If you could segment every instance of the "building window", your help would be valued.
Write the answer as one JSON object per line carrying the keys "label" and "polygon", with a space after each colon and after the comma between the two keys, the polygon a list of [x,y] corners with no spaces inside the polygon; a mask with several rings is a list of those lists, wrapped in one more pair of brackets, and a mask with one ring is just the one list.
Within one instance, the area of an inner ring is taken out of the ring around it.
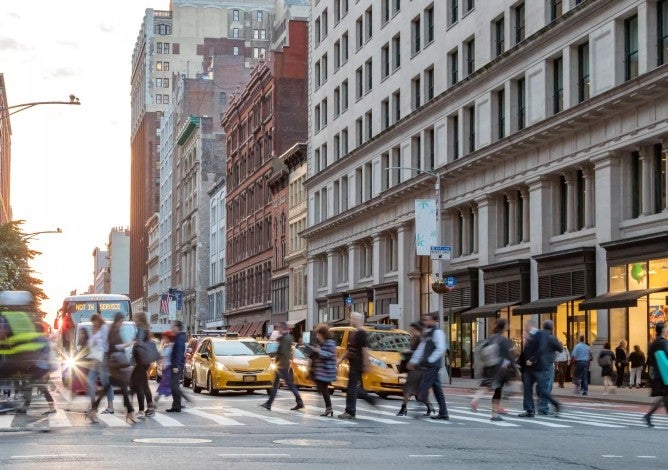
{"label": "building window", "polygon": [[341,53],[342,57],[341,59],[341,63],[344,64],[348,61],[349,55],[349,47],[348,34],[347,32],[342,35],[341,42]]}
{"label": "building window", "polygon": [[227,102],[227,99],[226,92],[220,92],[219,95],[219,105],[222,106],[226,106]]}
{"label": "building window", "polygon": [[458,82],[458,50],[456,49],[448,54],[448,63],[450,71],[449,78],[450,76],[450,85],[452,86]]}
{"label": "building window", "polygon": [[363,123],[362,118],[358,118],[357,120],[356,118],[356,142],[357,146],[361,146],[364,141],[363,136]]}
{"label": "building window", "polygon": [[525,125],[526,103],[526,98],[525,79],[521,78],[516,81],[517,101],[517,129],[520,130],[524,129]]}
{"label": "building window", "polygon": [[474,152],[475,150],[475,128],[476,130],[475,121],[476,118],[475,113],[475,105],[471,105],[471,106],[467,108],[468,123],[468,149],[469,153]]}
{"label": "building window", "polygon": [[328,102],[326,98],[322,101],[321,109],[322,111],[322,120],[321,118],[323,128],[327,126],[328,120]]}
{"label": "building window", "polygon": [[453,160],[457,160],[459,157],[459,116],[456,114],[450,117],[451,124],[450,129],[451,140],[452,144],[451,147],[451,151],[453,156]]}
{"label": "building window", "polygon": [[343,83],[342,81],[341,90],[341,103],[342,101],[341,107],[343,111],[347,110],[349,101],[348,98],[349,95],[348,90],[348,82],[346,79]]}
{"label": "building window", "polygon": [[158,71],[162,71],[162,65],[163,65],[161,61],[157,61],[156,64],[156,70]]}
{"label": "building window", "polygon": [[156,87],[162,88],[160,87],[164,86],[162,84],[162,78],[156,78]]}
{"label": "building window", "polygon": [[401,118],[401,94],[399,90],[398,90],[393,93],[392,97],[393,103],[393,122],[398,122]]}
{"label": "building window", "polygon": [[321,86],[321,76],[322,78],[320,62],[321,61],[317,61],[314,65],[314,77],[316,89],[317,88]]}
{"label": "building window", "polygon": [[373,87],[372,66],[372,59],[368,59],[365,64],[366,83],[365,92],[366,93],[367,93],[371,91]]}
{"label": "building window", "polygon": [[326,82],[328,78],[328,56],[329,55],[325,54],[322,57],[321,61],[322,73],[322,83]]}
{"label": "building window", "polygon": [[348,130],[349,129],[345,128],[341,131],[341,151],[342,155],[346,155],[347,154],[349,150],[348,137]]}
{"label": "building window", "polygon": [[362,46],[364,41],[363,40],[363,22],[362,17],[359,17],[356,21],[356,37],[357,41],[356,44],[358,51]]}
{"label": "building window", "polygon": [[314,128],[316,132],[320,130],[321,128],[321,114],[320,105],[316,105],[314,109],[314,115],[313,113],[314,119]]}
{"label": "building window", "polygon": [[171,64],[168,62],[163,62],[163,70],[165,71],[169,71],[170,69],[169,65]]}
{"label": "building window", "polygon": [[398,34],[392,38],[392,42],[393,62],[392,66],[393,70],[397,70],[401,64],[401,46],[400,35]]}
{"label": "building window", "polygon": [[390,125],[390,110],[389,99],[386,99],[381,102],[381,130],[387,129]]}
{"label": "building window", "polygon": [[401,9],[401,0],[392,0],[393,4],[393,14],[394,14],[398,13]]}
{"label": "building window", "polygon": [[238,54],[239,56],[239,48],[235,46],[234,48],[233,46],[233,55],[237,56]]}
{"label": "building window", "polygon": [[338,160],[339,159],[341,155],[340,150],[340,138],[339,134],[334,135],[333,143],[334,157],[334,161]]}
{"label": "building window", "polygon": [[162,98],[163,102],[163,104],[169,104],[170,99],[168,94],[164,94]]}
{"label": "building window", "polygon": [[578,231],[585,228],[585,217],[586,199],[584,174],[582,170],[577,170],[576,173],[575,187],[576,207],[576,228]]}
{"label": "building window", "polygon": [[639,152],[632,152],[630,162],[630,178],[631,212],[631,218],[639,218],[641,211],[641,203],[640,203],[642,195],[642,182],[641,165]]}
{"label": "building window", "polygon": [[156,104],[162,104],[162,94],[156,94],[155,96]]}
{"label": "building window", "polygon": [[235,38],[239,38],[239,28],[233,28],[232,33],[232,37]]}
{"label": "building window", "polygon": [[371,110],[370,110],[365,114],[366,126],[366,132],[367,140],[370,140],[373,136],[373,115]]}
{"label": "building window", "polygon": [[566,177],[562,175],[559,179],[559,233],[563,234],[567,232],[568,222],[568,191]]}
{"label": "building window", "polygon": [[560,57],[553,60],[552,67],[553,77],[553,113],[555,114],[563,110],[563,59],[564,58]]}
{"label": "building window", "polygon": [[657,4],[658,36],[658,65],[662,65],[668,62],[668,2],[665,0],[660,0]]}
{"label": "building window", "polygon": [[638,18],[636,14],[624,21],[625,43],[625,80],[629,80],[638,77]]}
{"label": "building window", "polygon": [[254,29],[253,32],[253,39],[259,39],[259,31],[258,29]]}
{"label": "building window", "polygon": [[337,40],[334,44],[334,69],[335,71],[339,69],[341,64],[341,51],[340,40]]}
{"label": "building window", "polygon": [[654,192],[653,196],[654,202],[654,213],[659,213],[668,208],[667,201],[666,200],[668,188],[668,181],[666,177],[667,165],[667,156],[666,152],[662,151],[662,145],[657,143],[654,147],[652,171]]}
{"label": "building window", "polygon": [[411,83],[412,99],[412,109],[415,110],[421,106],[421,84],[420,77],[419,75],[412,79]]}
{"label": "building window", "polygon": [[421,49],[421,32],[420,17],[419,15],[414,19],[412,20],[411,25],[411,35],[412,33],[411,42],[411,53],[414,55],[418,53]]}
{"label": "building window", "polygon": [[555,20],[562,15],[563,4],[562,0],[550,0],[550,20],[553,21]]}
{"label": "building window", "polygon": [[475,39],[473,38],[465,43],[466,56],[467,68],[467,76],[473,73],[475,69]]}
{"label": "building window", "polygon": [[233,21],[239,21],[239,10],[233,10],[232,14],[233,18]]}
{"label": "building window", "polygon": [[363,96],[363,88],[364,84],[363,77],[363,72],[362,67],[359,67],[356,71],[356,98],[359,99]]}
{"label": "building window", "polygon": [[449,4],[449,9],[448,7],[449,12],[448,25],[451,25],[458,21],[458,4],[459,0],[448,0]]}
{"label": "building window", "polygon": [[334,109],[334,117],[337,117],[340,113],[340,89],[338,86],[334,91],[333,95]]}
{"label": "building window", "polygon": [[365,16],[366,32],[365,41],[369,41],[372,38],[373,34],[373,18],[372,9],[371,7],[365,11]]}
{"label": "building window", "polygon": [[427,44],[431,43],[434,39],[434,6],[432,5],[426,9],[424,14],[425,18],[425,43]]}
{"label": "building window", "polygon": [[426,165],[428,170],[433,170],[435,167],[435,135],[433,127],[425,130],[424,137],[425,135],[425,153]]}
{"label": "building window", "polygon": [[381,51],[381,79],[385,79],[389,75],[390,71],[389,56],[389,43],[382,46]]}
{"label": "building window", "polygon": [[497,120],[496,118],[497,128],[497,136],[499,140],[505,137],[505,90],[501,89],[496,92]]}
{"label": "building window", "polygon": [[495,52],[496,56],[502,55],[505,50],[505,22],[503,17],[494,23]]}
{"label": "building window", "polygon": [[465,14],[469,12],[475,8],[475,0],[463,0],[464,4],[464,14]]}
{"label": "building window", "polygon": [[519,43],[525,39],[525,6],[523,2],[514,8],[514,33],[515,44]]}
{"label": "building window", "polygon": [[578,102],[582,102],[590,97],[589,59],[589,43],[587,42],[578,46]]}
{"label": "building window", "polygon": [[428,69],[424,73],[425,87],[425,91],[426,101],[432,100],[434,97],[434,71],[433,67]]}
{"label": "building window", "polygon": [[322,34],[321,38],[323,39],[327,37],[328,33],[328,12],[326,8],[322,13],[321,16],[322,30]]}
{"label": "building window", "polygon": [[156,45],[156,53],[158,54],[162,54],[163,50],[163,44],[161,42],[157,42]]}
{"label": "building window", "polygon": [[256,14],[256,21],[258,22],[262,22],[263,20],[263,12],[261,11],[257,11]]}

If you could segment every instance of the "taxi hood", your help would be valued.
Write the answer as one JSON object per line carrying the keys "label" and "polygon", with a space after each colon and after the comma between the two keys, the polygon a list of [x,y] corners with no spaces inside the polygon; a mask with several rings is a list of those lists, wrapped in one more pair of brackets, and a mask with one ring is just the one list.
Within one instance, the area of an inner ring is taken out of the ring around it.
{"label": "taxi hood", "polygon": [[401,353],[397,352],[389,351],[379,351],[369,350],[369,356],[379,360],[388,364],[393,364],[398,365],[401,361]]}
{"label": "taxi hood", "polygon": [[239,370],[250,370],[267,369],[271,363],[271,358],[268,356],[216,356],[217,361],[232,369]]}

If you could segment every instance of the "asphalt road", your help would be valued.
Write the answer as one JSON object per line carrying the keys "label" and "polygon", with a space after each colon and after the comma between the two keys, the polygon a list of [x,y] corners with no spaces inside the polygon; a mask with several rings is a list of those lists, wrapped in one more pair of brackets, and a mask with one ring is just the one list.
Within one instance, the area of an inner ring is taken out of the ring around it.
{"label": "asphalt road", "polygon": [[[43,400],[37,398],[27,415],[0,415],[0,454],[0,468],[52,469],[107,468],[121,469],[183,468],[192,469],[235,468],[241,469],[332,468],[340,469],[473,468],[477,469],[570,468],[608,469],[638,466],[645,468],[666,468],[666,456],[662,452],[668,427],[668,418],[663,411],[655,417],[656,428],[648,429],[641,419],[647,406],[616,403],[565,399],[561,417],[518,418],[522,400],[515,396],[505,402],[509,412],[504,422],[490,422],[488,403],[482,402],[477,413],[470,410],[468,392],[445,387],[451,419],[447,422],[425,419],[420,405],[412,402],[408,417],[395,417],[400,404],[397,399],[381,400],[376,408],[361,401],[358,405],[358,420],[350,421],[320,417],[323,406],[316,392],[302,391],[307,407],[301,411],[289,411],[295,400],[288,390],[281,390],[271,412],[258,406],[267,399],[265,393],[246,394],[194,395],[192,403],[180,414],[164,413],[170,401],[160,402],[156,416],[131,426],[124,422],[121,400],[116,399],[116,415],[101,415],[101,424],[86,423],[83,414],[88,402],[82,395],[71,399],[60,390],[55,395],[59,412],[45,419],[40,413],[47,407]],[[336,415],[344,410],[345,397],[339,393],[333,396]]]}

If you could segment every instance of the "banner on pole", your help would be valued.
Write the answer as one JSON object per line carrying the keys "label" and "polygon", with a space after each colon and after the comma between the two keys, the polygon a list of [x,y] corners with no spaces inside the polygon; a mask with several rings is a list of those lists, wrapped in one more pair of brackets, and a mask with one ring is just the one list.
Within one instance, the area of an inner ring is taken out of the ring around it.
{"label": "banner on pole", "polygon": [[415,238],[417,255],[429,256],[431,253],[431,246],[438,246],[436,219],[436,201],[432,199],[415,199]]}

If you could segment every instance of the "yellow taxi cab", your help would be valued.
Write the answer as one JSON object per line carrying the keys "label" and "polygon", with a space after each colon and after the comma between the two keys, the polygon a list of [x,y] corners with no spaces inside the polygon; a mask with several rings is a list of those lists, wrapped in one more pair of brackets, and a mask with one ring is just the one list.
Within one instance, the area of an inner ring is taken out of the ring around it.
{"label": "yellow taxi cab", "polygon": [[293,347],[293,356],[291,360],[290,368],[294,384],[299,388],[314,388],[318,385],[310,379],[309,380],[310,358],[298,347]]}
{"label": "yellow taxi cab", "polygon": [[222,390],[246,390],[249,394],[256,390],[266,390],[268,394],[272,387],[274,376],[274,367],[270,358],[260,344],[253,338],[240,337],[235,334],[229,333],[222,337],[207,337],[203,338],[193,356],[192,365],[192,388],[195,393],[200,393],[205,387],[211,395],[215,395]]}
{"label": "yellow taxi cab", "polygon": [[[383,398],[389,395],[400,395],[407,375],[398,372],[398,367],[401,361],[401,352],[410,349],[411,337],[407,331],[397,329],[391,325],[365,325],[363,328],[368,334],[369,370],[363,374],[362,381],[365,390],[376,393]],[[351,326],[329,328],[337,345],[337,359],[345,354],[351,335],[355,333],[355,328]],[[347,389],[349,366],[347,359],[341,363],[337,370],[337,380],[332,384],[335,389],[343,390]]]}

